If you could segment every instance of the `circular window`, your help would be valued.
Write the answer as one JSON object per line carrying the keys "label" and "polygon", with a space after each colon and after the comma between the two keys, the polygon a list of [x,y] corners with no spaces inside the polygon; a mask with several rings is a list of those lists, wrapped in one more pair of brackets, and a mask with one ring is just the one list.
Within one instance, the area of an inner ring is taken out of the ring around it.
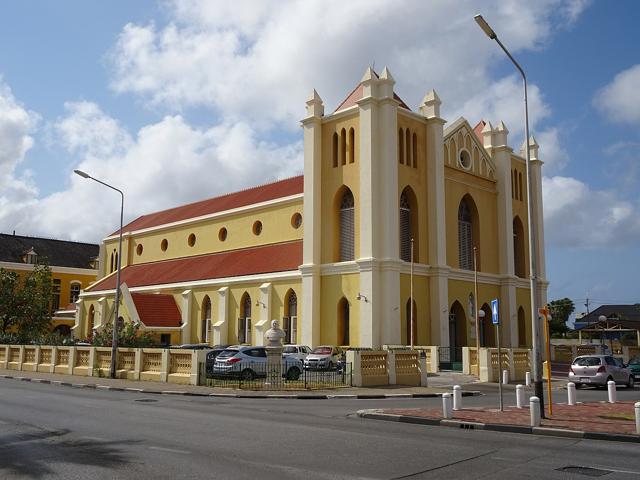
{"label": "circular window", "polygon": [[471,167],[471,157],[468,151],[466,150],[461,150],[460,153],[459,160],[460,164],[464,169],[469,170]]}
{"label": "circular window", "polygon": [[226,240],[227,236],[227,230],[225,227],[221,227],[218,234],[219,241],[223,242]]}
{"label": "circular window", "polygon": [[196,242],[196,238],[195,234],[191,233],[188,238],[188,244],[191,248],[192,247],[194,246]]}
{"label": "circular window", "polygon": [[291,224],[293,228],[298,229],[302,224],[302,216],[300,213],[296,212],[291,218]]}
{"label": "circular window", "polygon": [[262,222],[258,220],[259,221],[255,221],[253,225],[253,233],[256,235],[260,235],[262,231]]}
{"label": "circular window", "polygon": [[138,244],[136,248],[136,252],[139,257],[142,254],[143,250],[143,246],[142,244]]}
{"label": "circular window", "polygon": [[163,252],[167,250],[168,246],[168,242],[167,239],[163,239],[161,242],[161,249]]}

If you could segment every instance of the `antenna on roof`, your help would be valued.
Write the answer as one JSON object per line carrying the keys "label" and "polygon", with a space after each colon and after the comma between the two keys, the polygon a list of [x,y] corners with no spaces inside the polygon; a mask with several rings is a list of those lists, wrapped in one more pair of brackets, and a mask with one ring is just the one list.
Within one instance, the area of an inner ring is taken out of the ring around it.
{"label": "antenna on roof", "polygon": [[374,72],[375,72],[375,59],[374,59],[371,67]]}

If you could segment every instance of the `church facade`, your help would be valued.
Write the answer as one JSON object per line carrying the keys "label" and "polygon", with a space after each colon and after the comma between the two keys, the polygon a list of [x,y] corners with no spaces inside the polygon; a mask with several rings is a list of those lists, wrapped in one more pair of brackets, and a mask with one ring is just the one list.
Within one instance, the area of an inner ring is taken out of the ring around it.
{"label": "church facade", "polygon": [[[486,311],[479,329],[481,345],[494,346],[497,341],[489,307],[491,299],[500,299],[501,344],[514,347],[531,345],[527,187],[523,149],[516,154],[508,145],[508,130],[501,121],[496,127],[482,121],[473,127],[462,117],[447,126],[440,116],[440,100],[434,91],[427,93],[417,111],[412,111],[394,91],[395,81],[386,68],[380,75],[368,68],[362,80],[333,113],[325,114],[322,100],[315,91],[306,102],[307,116],[301,121],[304,134],[304,175],[143,216],[123,227],[121,316],[124,321],[138,322],[162,343],[260,344],[272,318],[280,320],[288,343],[378,348],[386,344],[438,345],[456,347],[476,345],[475,308]],[[74,336],[84,339],[112,319],[118,235],[115,231],[101,244],[101,279],[82,293],[77,303]],[[542,216],[541,162],[534,138],[529,139],[536,248],[534,254],[538,267],[538,304],[547,303]]]}

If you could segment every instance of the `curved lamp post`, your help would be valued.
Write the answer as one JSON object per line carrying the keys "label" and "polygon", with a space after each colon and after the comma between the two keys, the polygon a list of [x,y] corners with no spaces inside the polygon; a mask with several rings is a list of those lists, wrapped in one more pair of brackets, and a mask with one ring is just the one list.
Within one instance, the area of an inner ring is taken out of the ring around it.
{"label": "curved lamp post", "polygon": [[527,94],[527,81],[524,71],[499,39],[494,31],[480,14],[473,18],[486,35],[497,43],[511,61],[522,76],[524,88],[525,137],[526,167],[527,191],[528,234],[529,246],[530,284],[532,327],[532,348],[535,395],[540,399],[540,410],[544,416],[544,408],[542,374],[542,362],[540,348],[540,323],[538,318],[537,297],[537,271],[534,252],[537,251],[534,231],[533,210],[531,202],[532,196],[530,166],[529,129]]}
{"label": "curved lamp post", "polygon": [[119,233],[117,266],[115,300],[115,305],[113,325],[112,346],[111,362],[110,367],[110,378],[116,378],[116,374],[118,338],[118,324],[119,312],[120,290],[121,257],[122,249],[123,212],[124,204],[124,195],[122,191],[102,181],[95,178],[80,170],[74,170],[74,173],[84,178],[92,180],[118,192],[121,196],[120,225]]}

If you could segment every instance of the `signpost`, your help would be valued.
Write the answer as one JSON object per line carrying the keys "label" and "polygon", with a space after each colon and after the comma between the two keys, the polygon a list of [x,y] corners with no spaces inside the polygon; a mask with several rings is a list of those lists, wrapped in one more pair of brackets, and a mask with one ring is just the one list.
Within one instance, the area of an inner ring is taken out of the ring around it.
{"label": "signpost", "polygon": [[500,300],[496,299],[491,300],[492,322],[497,328],[497,338],[498,360],[498,373],[499,395],[499,401],[500,411],[503,411],[503,402],[502,379],[502,359],[500,337],[499,308],[499,301]]}
{"label": "signpost", "polygon": [[547,382],[548,400],[548,404],[549,416],[551,417],[553,413],[552,404],[551,376],[550,342],[549,319],[549,311],[546,305],[545,307],[539,308],[538,311],[544,322],[545,341],[546,351],[546,368]]}

